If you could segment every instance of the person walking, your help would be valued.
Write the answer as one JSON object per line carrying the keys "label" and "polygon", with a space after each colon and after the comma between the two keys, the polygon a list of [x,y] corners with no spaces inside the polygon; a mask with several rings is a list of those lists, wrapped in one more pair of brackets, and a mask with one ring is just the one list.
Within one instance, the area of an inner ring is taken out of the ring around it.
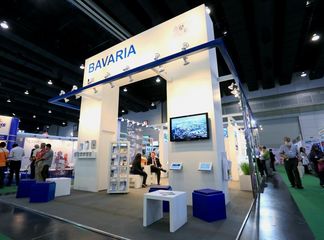
{"label": "person walking", "polygon": [[320,186],[324,188],[324,154],[321,150],[318,145],[314,144],[313,144],[309,155],[308,157],[310,161],[312,161],[314,165],[314,169],[316,173],[320,180]]}
{"label": "person walking", "polygon": [[20,171],[22,159],[25,156],[24,149],[21,147],[16,143],[15,144],[14,142],[13,147],[10,151],[8,159],[9,161],[9,171],[10,169],[9,177],[8,181],[7,186],[10,186],[12,183],[14,173],[15,175],[16,185],[18,186],[20,179]]}
{"label": "person walking", "polygon": [[280,148],[279,152],[281,156],[284,160],[284,164],[286,172],[287,175],[292,187],[298,187],[296,188],[301,189],[305,188],[302,185],[301,179],[299,174],[297,166],[298,166],[298,150],[296,145],[293,145],[289,137],[284,137],[284,144],[280,146]]}
{"label": "person walking", "polygon": [[272,151],[272,149],[269,149],[270,159],[270,166],[274,172],[276,171],[275,168],[275,160],[276,162],[275,156]]}
{"label": "person walking", "polygon": [[263,163],[267,177],[272,177],[272,170],[270,166],[270,153],[264,145],[262,148],[261,154],[261,158],[263,162],[264,161]]}
{"label": "person walking", "polygon": [[9,151],[4,147],[6,147],[6,143],[5,142],[1,142],[0,145],[0,188],[3,188],[4,186],[4,174],[7,167],[7,160],[9,155]]}

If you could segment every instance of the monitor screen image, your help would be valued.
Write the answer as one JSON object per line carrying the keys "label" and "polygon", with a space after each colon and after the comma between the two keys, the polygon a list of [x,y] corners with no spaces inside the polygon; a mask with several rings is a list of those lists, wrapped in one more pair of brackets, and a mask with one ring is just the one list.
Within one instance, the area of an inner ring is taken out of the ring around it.
{"label": "monitor screen image", "polygon": [[208,113],[200,113],[202,114],[197,114],[170,118],[170,141],[189,141],[194,140],[209,139]]}

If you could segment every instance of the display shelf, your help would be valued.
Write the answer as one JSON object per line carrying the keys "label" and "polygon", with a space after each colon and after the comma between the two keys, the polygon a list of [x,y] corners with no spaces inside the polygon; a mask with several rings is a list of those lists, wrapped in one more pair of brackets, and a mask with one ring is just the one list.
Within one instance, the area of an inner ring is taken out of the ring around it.
{"label": "display shelf", "polygon": [[129,142],[125,141],[121,142],[113,143],[111,147],[112,148],[111,152],[110,165],[108,181],[109,187],[108,185],[107,192],[110,193],[128,193],[129,189],[129,170],[130,172],[129,165],[130,161],[129,148]]}

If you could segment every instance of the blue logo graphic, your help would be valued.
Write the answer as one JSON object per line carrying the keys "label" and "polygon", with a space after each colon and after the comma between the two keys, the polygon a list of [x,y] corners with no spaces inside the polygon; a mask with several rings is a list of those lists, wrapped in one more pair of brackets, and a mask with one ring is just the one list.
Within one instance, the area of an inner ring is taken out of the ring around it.
{"label": "blue logo graphic", "polygon": [[88,73],[91,73],[101,69],[102,68],[109,66],[109,65],[127,58],[133,55],[136,55],[136,51],[134,45],[130,45],[130,47],[119,50],[112,54],[107,55],[107,56],[100,59],[95,62],[90,63],[88,69]]}

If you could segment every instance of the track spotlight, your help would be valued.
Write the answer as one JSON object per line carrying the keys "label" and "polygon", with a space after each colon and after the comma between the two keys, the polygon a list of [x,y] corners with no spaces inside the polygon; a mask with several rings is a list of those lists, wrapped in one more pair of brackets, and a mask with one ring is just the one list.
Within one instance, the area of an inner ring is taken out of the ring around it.
{"label": "track spotlight", "polygon": [[63,90],[61,90],[59,94],[60,96],[65,94],[65,91]]}
{"label": "track spotlight", "polygon": [[94,94],[96,94],[98,93],[98,91],[95,87],[93,88]]}
{"label": "track spotlight", "polygon": [[7,100],[7,103],[11,103],[11,99],[9,97]]}
{"label": "track spotlight", "polygon": [[127,92],[128,91],[126,87],[123,89],[123,92]]}
{"label": "track spotlight", "polygon": [[29,95],[29,91],[27,89],[24,93],[25,95]]}
{"label": "track spotlight", "polygon": [[82,70],[85,68],[84,64],[81,64],[80,66],[80,70],[81,68]]}
{"label": "track spotlight", "polygon": [[232,84],[228,86],[228,89],[233,90],[235,86],[235,83],[233,81]]}
{"label": "track spotlight", "polygon": [[129,81],[130,83],[134,81],[134,80],[130,74],[129,79]]}
{"label": "track spotlight", "polygon": [[[182,51],[184,51],[189,47],[189,43],[185,42],[184,42],[182,46]],[[183,57],[184,65],[187,65],[191,62],[188,61],[188,57],[186,56]]]}
{"label": "track spotlight", "polygon": [[48,80],[47,84],[48,82],[48,85],[53,85],[53,84],[52,80]]}
{"label": "track spotlight", "polygon": [[6,21],[2,21],[0,24],[1,28],[4,29],[8,29],[9,27],[8,23]]}
{"label": "track spotlight", "polygon": [[123,70],[124,72],[129,70],[131,68],[127,65]]}
{"label": "track spotlight", "polygon": [[111,82],[109,82],[111,88],[114,88],[115,87],[113,83]]}

